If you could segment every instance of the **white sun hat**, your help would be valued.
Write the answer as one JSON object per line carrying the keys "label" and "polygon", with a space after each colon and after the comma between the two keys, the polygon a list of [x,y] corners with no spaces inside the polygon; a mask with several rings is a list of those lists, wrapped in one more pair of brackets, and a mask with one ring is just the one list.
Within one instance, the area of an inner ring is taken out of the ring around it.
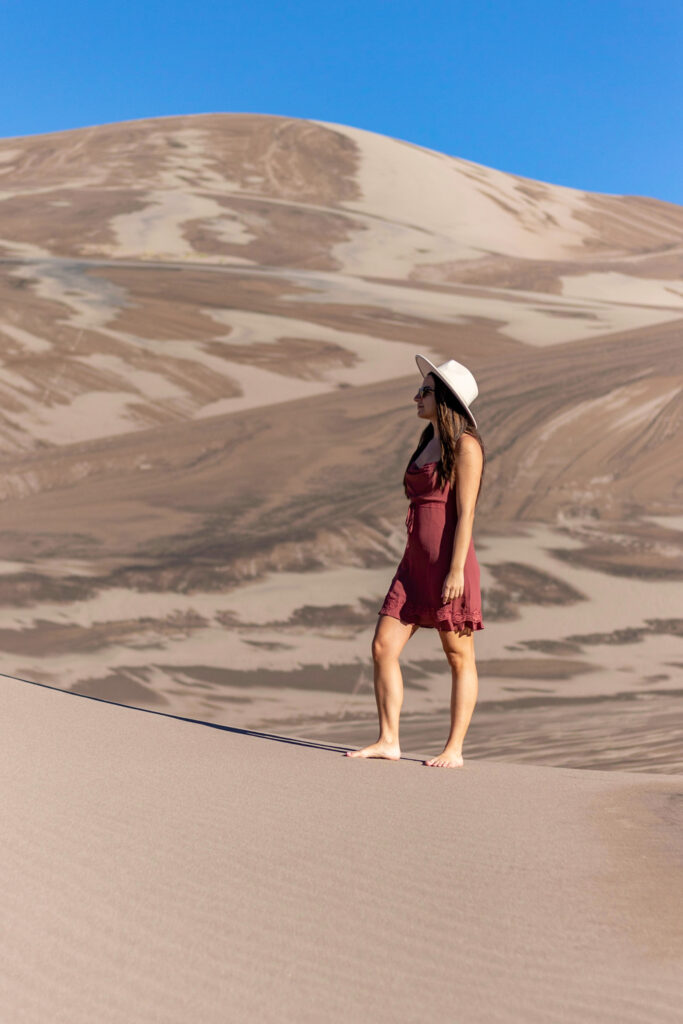
{"label": "white sun hat", "polygon": [[476,429],[477,425],[475,418],[468,407],[478,395],[478,388],[475,378],[469,369],[462,364],[452,359],[436,366],[427,358],[419,354],[414,357],[423,377],[430,373],[435,374],[453,393],[463,407],[468,417]]}

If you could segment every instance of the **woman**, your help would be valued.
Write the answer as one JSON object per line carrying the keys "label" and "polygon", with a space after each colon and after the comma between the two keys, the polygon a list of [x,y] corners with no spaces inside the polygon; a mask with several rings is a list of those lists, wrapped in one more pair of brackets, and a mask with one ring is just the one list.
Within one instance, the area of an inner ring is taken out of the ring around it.
{"label": "woman", "polygon": [[483,628],[478,564],[472,538],[475,508],[480,492],[485,460],[484,446],[469,406],[479,393],[475,378],[466,367],[452,359],[437,366],[419,354],[415,358],[424,381],[414,397],[419,418],[428,421],[404,474],[404,489],[410,503],[406,524],[408,532],[406,549],[381,607],[373,642],[374,681],[380,728],[378,742],[359,750],[346,752],[348,756],[400,759],[399,719],[403,698],[403,685],[398,655],[418,627],[436,628],[452,671],[451,728],[443,753],[423,762],[428,766],[459,767],[463,765],[462,746],[477,699],[478,686],[473,633]]}

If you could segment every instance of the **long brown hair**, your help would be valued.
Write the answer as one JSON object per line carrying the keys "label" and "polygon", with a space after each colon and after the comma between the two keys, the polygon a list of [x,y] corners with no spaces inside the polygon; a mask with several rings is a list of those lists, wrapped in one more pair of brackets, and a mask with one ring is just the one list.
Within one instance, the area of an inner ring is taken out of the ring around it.
{"label": "long brown hair", "polygon": [[[436,415],[440,439],[441,457],[437,464],[438,488],[442,490],[448,481],[453,489],[456,483],[456,469],[455,462],[461,438],[466,433],[475,437],[481,447],[483,460],[482,471],[475,506],[479,500],[486,462],[485,448],[481,435],[468,418],[461,404],[454,394],[435,374],[431,374],[435,388]],[[430,421],[421,434],[416,448],[410,457],[408,467],[415,460],[434,436],[434,426]],[[406,484],[404,482],[405,497],[410,497]]]}

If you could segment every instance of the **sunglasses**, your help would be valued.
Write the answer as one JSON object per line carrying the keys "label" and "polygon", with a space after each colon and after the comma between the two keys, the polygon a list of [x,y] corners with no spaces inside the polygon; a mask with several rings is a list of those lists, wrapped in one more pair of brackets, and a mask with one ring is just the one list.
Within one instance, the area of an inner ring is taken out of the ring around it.
{"label": "sunglasses", "polygon": [[434,393],[434,387],[427,385],[425,386],[420,386],[417,391],[418,396],[422,398],[425,394]]}

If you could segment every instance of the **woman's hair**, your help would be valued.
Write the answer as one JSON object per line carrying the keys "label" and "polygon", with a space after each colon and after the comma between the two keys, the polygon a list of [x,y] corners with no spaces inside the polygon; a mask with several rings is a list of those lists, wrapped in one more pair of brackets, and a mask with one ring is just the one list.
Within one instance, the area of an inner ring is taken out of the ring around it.
{"label": "woman's hair", "polygon": [[[466,433],[475,437],[481,447],[483,460],[481,477],[475,505],[478,501],[481,490],[486,462],[485,448],[480,433],[467,416],[462,405],[451,390],[435,374],[431,374],[435,389],[436,414],[440,440],[441,458],[437,464],[438,486],[442,491],[447,481],[454,487],[456,479],[455,459],[462,435]],[[421,434],[416,448],[409,459],[408,467],[416,459],[434,435],[433,423],[429,422]],[[405,497],[410,497],[407,487],[404,482]]]}

